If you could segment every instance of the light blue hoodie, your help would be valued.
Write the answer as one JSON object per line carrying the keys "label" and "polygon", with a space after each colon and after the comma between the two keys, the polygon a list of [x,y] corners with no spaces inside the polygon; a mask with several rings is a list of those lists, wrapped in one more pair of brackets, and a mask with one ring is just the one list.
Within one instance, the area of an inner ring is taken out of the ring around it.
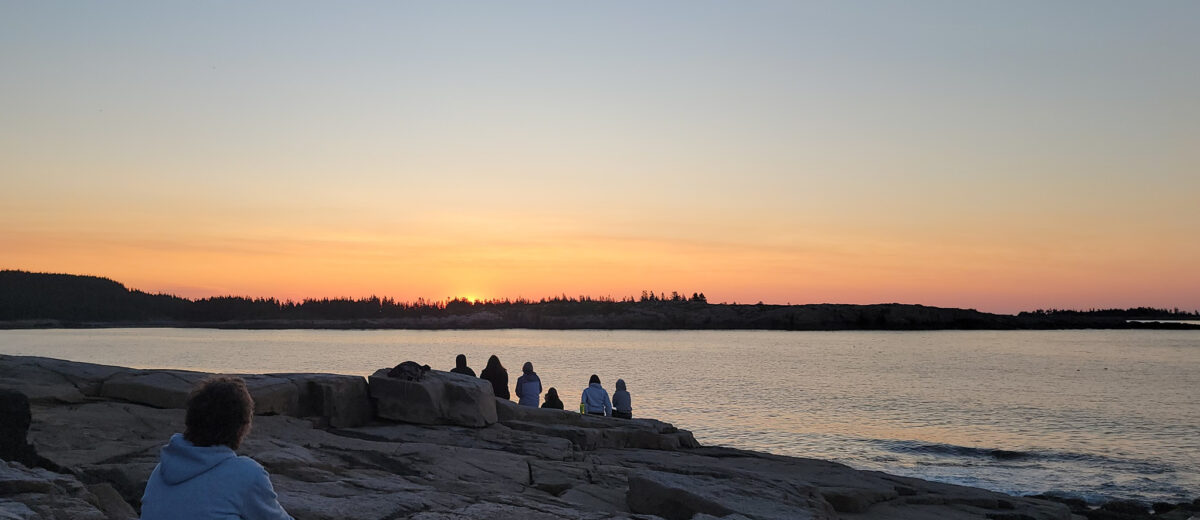
{"label": "light blue hoodie", "polygon": [[582,402],[586,405],[586,412],[591,413],[597,413],[602,412],[606,416],[611,416],[612,408],[608,394],[599,383],[590,383],[588,388],[583,391],[581,398]]}
{"label": "light blue hoodie", "polygon": [[150,476],[142,500],[142,520],[198,520],[202,519],[281,520],[293,520],[279,504],[266,470],[250,457],[239,456],[229,447],[222,445],[200,447],[194,445],[176,432],[160,453],[160,461]]}

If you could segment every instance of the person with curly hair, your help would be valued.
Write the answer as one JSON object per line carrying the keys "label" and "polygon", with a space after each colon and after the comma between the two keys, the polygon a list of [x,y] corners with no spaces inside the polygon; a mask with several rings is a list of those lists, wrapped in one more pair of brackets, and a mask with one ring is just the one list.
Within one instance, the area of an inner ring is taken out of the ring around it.
{"label": "person with curly hair", "polygon": [[222,376],[206,379],[190,393],[187,404],[185,433],[175,433],[160,453],[160,461],[150,476],[142,500],[142,520],[176,519],[183,520],[223,518],[251,520],[292,520],[279,503],[267,472],[259,463],[246,456],[238,456],[235,451],[250,431],[254,408],[254,403],[242,378]]}

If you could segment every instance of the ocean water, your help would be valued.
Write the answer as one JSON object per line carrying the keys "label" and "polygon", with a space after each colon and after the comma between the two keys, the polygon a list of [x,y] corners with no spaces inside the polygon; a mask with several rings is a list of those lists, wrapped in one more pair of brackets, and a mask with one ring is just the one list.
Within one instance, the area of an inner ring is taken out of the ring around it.
{"label": "ocean water", "polygon": [[857,467],[1020,494],[1052,493],[1097,501],[1116,499],[1183,501],[1200,496],[1200,331],[976,331],[894,332],[668,331],[316,331],[312,330],[248,331],[196,329],[0,330],[0,353],[43,356],[143,368],[175,368],[217,372],[327,372],[364,375],[409,359],[448,371],[457,353],[465,353],[471,367],[481,370],[489,354],[498,354],[514,383],[524,361],[532,361],[546,388],[556,387],[569,409],[594,372],[611,393],[618,377],[627,381],[636,416],[658,418],[693,431],[702,443],[839,461]]}

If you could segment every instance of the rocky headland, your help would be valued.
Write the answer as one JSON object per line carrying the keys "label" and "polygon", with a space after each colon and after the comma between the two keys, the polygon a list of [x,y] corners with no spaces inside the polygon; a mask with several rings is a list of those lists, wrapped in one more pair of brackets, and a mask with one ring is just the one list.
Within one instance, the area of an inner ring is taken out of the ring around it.
{"label": "rocky headland", "polygon": [[[328,374],[243,374],[257,405],[253,430],[240,450],[266,467],[283,506],[297,519],[656,519],[972,519],[1027,520],[1084,518],[1140,518],[1145,511],[1111,511],[855,469],[837,463],[700,445],[689,432],[653,419],[625,420],[587,416],[568,411],[526,408],[493,397],[487,381],[431,370],[414,381],[383,368],[369,378]],[[186,396],[191,387],[209,374],[175,370],[144,370],[33,357],[0,355],[0,480],[0,519],[136,519],[141,495],[161,447],[172,433],[182,431]],[[1187,504],[1164,510],[1153,518],[1187,518],[1192,514]]]}

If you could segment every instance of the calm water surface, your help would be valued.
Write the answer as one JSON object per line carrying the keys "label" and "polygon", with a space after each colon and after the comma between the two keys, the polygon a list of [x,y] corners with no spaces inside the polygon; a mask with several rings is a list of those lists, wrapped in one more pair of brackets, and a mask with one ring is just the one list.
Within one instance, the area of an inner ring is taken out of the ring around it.
{"label": "calm water surface", "polygon": [[0,353],[36,355],[124,366],[252,373],[309,371],[364,375],[409,359],[445,370],[452,367],[455,354],[464,353],[477,372],[491,353],[499,355],[514,382],[524,361],[532,361],[546,388],[557,387],[569,409],[593,372],[611,393],[616,379],[623,378],[633,396],[634,416],[655,417],[692,430],[701,442],[839,461],[853,466],[1022,494],[1052,492],[1090,499],[1189,500],[1200,493],[1200,333],[1192,331],[802,332],[754,331],[324,331],[233,331],[202,329],[0,330]]}

